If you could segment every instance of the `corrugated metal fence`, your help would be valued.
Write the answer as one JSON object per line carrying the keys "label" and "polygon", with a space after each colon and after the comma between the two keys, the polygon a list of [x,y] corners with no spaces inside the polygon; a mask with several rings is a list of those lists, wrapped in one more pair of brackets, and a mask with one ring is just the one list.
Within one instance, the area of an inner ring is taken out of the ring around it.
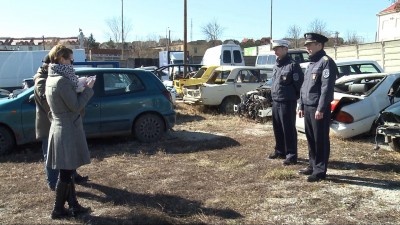
{"label": "corrugated metal fence", "polygon": [[385,72],[400,72],[400,40],[393,40],[395,41],[390,41],[369,43],[363,44],[344,46],[339,46],[335,48],[325,48],[326,53],[334,59],[348,59],[352,58],[363,59],[369,59],[376,60],[383,68]]}

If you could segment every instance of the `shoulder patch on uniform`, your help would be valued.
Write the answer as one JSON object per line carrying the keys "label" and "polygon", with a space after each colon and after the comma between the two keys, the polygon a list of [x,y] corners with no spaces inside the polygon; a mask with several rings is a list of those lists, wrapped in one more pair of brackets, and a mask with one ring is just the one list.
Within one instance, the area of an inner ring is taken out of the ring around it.
{"label": "shoulder patch on uniform", "polygon": [[322,58],[326,61],[328,61],[330,59],[326,56],[325,56]]}
{"label": "shoulder patch on uniform", "polygon": [[294,81],[298,81],[299,79],[299,74],[298,73],[294,73],[293,75],[293,79]]}
{"label": "shoulder patch on uniform", "polygon": [[322,74],[324,78],[328,78],[330,74],[329,69],[324,69],[322,73]]}

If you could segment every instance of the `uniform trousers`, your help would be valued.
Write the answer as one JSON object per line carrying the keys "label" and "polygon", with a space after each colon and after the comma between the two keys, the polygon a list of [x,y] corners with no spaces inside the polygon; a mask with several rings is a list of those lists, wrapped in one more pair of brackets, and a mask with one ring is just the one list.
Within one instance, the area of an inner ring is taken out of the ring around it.
{"label": "uniform trousers", "polygon": [[297,161],[297,133],[295,125],[296,121],[296,109],[297,105],[296,101],[289,101],[281,102],[273,101],[272,115],[273,129],[275,137],[275,144],[276,142],[275,151],[276,153],[282,155],[286,155],[286,159],[289,159],[293,161]]}
{"label": "uniform trousers", "polygon": [[308,143],[309,157],[309,166],[313,168],[313,174],[321,177],[325,177],[327,169],[330,152],[330,141],[329,136],[331,115],[330,106],[323,113],[323,118],[319,120],[315,120],[315,114],[317,110],[317,106],[310,106],[304,105],[304,114],[305,132],[307,139]]}

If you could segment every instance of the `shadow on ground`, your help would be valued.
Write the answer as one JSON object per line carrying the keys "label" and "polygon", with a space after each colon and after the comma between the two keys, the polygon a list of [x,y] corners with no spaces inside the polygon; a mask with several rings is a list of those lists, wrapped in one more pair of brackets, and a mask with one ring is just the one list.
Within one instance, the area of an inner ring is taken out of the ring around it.
{"label": "shadow on ground", "polygon": [[172,195],[156,194],[155,195],[147,194],[133,193],[128,191],[93,183],[88,183],[83,186],[97,190],[105,194],[102,196],[96,195],[86,192],[79,192],[78,197],[89,199],[105,204],[127,206],[132,208],[132,213],[129,215],[121,215],[122,219],[112,217],[100,216],[102,217],[92,216],[83,219],[92,224],[107,224],[111,223],[120,224],[173,224],[185,222],[183,218],[200,215],[219,217],[223,219],[236,219],[244,217],[241,214],[231,209],[223,209],[204,207],[202,203],[198,201],[190,200],[177,196]]}

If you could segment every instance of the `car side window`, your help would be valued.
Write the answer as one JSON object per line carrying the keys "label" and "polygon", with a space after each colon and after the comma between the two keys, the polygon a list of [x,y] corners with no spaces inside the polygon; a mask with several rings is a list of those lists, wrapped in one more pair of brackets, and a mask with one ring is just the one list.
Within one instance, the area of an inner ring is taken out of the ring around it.
{"label": "car side window", "polygon": [[121,94],[123,93],[136,91],[145,89],[144,88],[143,83],[137,77],[135,74],[117,73],[105,73],[103,77],[104,77],[104,92],[106,95],[110,95]]}

